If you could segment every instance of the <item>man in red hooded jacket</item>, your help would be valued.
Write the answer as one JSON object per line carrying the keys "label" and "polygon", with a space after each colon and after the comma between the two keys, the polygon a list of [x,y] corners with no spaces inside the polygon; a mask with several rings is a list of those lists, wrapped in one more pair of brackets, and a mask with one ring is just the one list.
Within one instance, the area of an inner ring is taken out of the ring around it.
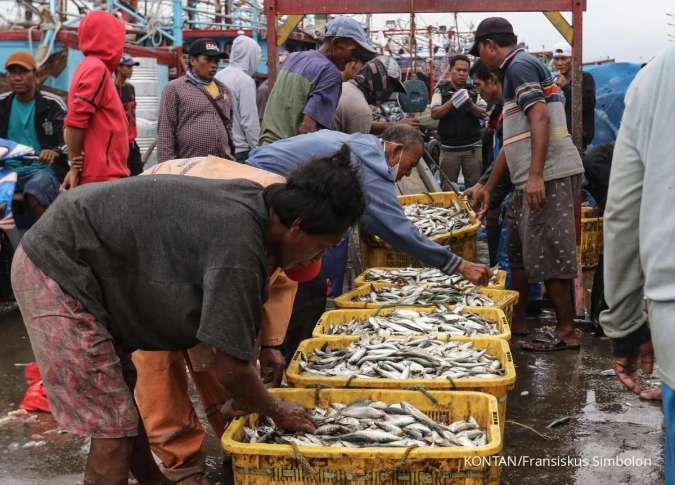
{"label": "man in red hooded jacket", "polygon": [[125,30],[124,24],[109,13],[101,11],[93,11],[84,17],[78,29],[79,47],[85,57],[75,71],[68,95],[68,113],[64,122],[65,127],[64,136],[67,145],[71,168],[64,180],[62,189],[66,190],[81,184],[119,179],[130,175],[127,165],[128,149],[127,123],[124,110],[113,81],[112,74],[123,54]]}

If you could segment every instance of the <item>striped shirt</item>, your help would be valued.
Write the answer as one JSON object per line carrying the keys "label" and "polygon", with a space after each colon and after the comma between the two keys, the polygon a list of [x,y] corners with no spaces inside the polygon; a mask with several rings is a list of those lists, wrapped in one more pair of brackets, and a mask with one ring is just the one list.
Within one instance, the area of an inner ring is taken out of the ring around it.
{"label": "striped shirt", "polygon": [[526,113],[528,109],[538,102],[546,103],[549,119],[549,146],[544,166],[543,181],[551,181],[584,172],[581,158],[568,132],[564,107],[564,97],[547,68],[533,56],[520,49],[516,49],[509,54],[500,67],[503,75],[504,117],[504,148],[511,179],[516,188],[521,188],[527,183],[532,157],[531,132],[529,121]]}

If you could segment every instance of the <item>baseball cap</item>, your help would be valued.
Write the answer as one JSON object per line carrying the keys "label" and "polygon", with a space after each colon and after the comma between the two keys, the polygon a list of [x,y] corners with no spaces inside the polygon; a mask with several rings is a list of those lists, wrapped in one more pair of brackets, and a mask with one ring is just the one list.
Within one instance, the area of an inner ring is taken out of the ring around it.
{"label": "baseball cap", "polygon": [[124,53],[121,59],[119,64],[123,66],[139,66],[140,62],[135,61],[129,54]]}
{"label": "baseball cap", "polygon": [[352,18],[347,16],[338,16],[327,23],[325,33],[325,37],[329,38],[333,37],[348,38],[353,40],[369,55],[371,59],[375,56],[377,52],[373,46],[371,46],[365,32],[360,24]]}
{"label": "baseball cap", "polygon": [[284,270],[286,274],[291,280],[298,282],[307,282],[316,278],[320,273],[322,265],[322,259],[318,259],[305,264]]}
{"label": "baseball cap", "polygon": [[555,45],[553,52],[553,57],[572,57],[571,47],[567,42],[562,42]]}
{"label": "baseball cap", "polygon": [[389,56],[379,56],[375,58],[384,65],[387,74],[388,80],[388,88],[390,85],[393,89],[389,90],[395,92],[400,92],[405,93],[406,91],[404,86],[401,80],[401,70],[399,65],[393,57]]}
{"label": "baseball cap", "polygon": [[478,26],[474,34],[474,43],[469,53],[475,57],[479,57],[479,42],[492,35],[503,34],[514,34],[512,25],[505,18],[499,17],[490,17],[483,20]]}
{"label": "baseball cap", "polygon": [[35,60],[33,56],[30,52],[24,51],[19,51],[10,55],[7,59],[5,63],[5,68],[17,65],[23,67],[28,70],[35,70],[37,66]]}
{"label": "baseball cap", "polygon": [[227,57],[226,53],[221,51],[216,41],[209,39],[202,39],[195,41],[191,44],[188,52],[189,56],[195,57],[201,55],[205,55],[209,57],[223,58]]}

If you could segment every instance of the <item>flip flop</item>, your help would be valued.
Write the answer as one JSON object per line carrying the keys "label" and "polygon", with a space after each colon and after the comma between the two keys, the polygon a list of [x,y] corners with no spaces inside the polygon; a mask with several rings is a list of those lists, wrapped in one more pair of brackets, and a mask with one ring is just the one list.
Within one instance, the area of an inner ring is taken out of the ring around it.
{"label": "flip flop", "polygon": [[565,350],[580,350],[580,344],[572,345],[568,344],[553,333],[549,331],[543,331],[545,332],[540,332],[528,341],[521,343],[521,349],[525,351],[538,352],[544,353]]}

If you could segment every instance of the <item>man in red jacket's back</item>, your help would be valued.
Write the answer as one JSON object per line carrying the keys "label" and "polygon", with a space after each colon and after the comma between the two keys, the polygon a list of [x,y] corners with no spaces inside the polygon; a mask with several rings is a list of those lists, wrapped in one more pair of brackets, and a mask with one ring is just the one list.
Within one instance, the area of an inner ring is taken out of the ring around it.
{"label": "man in red jacket's back", "polygon": [[78,31],[80,49],[86,57],[78,66],[73,77],[68,96],[68,113],[64,121],[65,129],[64,135],[67,146],[71,169],[64,180],[62,189],[66,190],[81,184],[118,179],[129,176],[129,171],[127,166],[128,148],[127,123],[124,110],[114,85],[112,73],[117,66],[123,53],[125,30],[124,24],[109,13],[101,11],[90,12],[81,22]]}

